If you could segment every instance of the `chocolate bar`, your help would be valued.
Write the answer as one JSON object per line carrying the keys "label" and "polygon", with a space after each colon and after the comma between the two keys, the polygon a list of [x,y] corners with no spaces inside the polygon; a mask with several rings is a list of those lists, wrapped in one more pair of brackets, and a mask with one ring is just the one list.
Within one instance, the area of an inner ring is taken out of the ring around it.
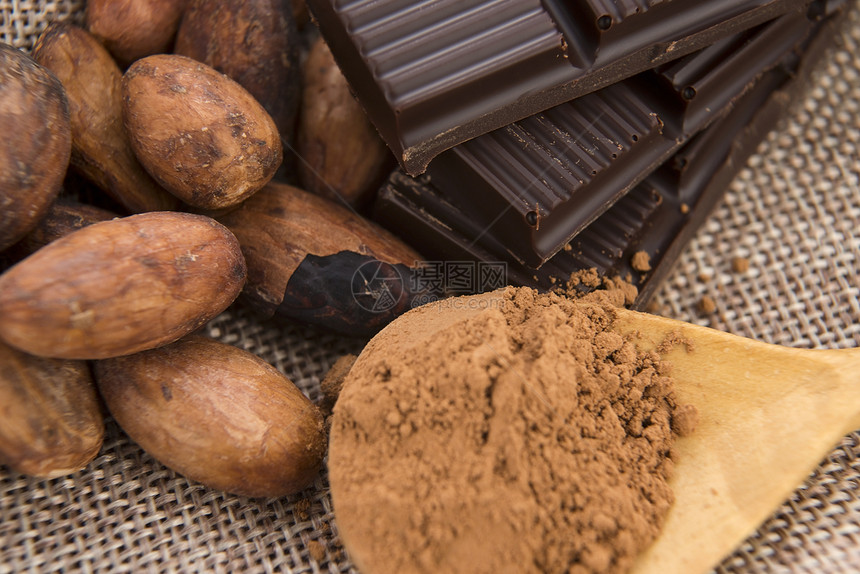
{"label": "chocolate bar", "polygon": [[[537,270],[510,258],[503,235],[486,233],[447,196],[440,194],[427,176],[412,178],[397,170],[381,191],[375,207],[375,218],[409,241],[429,259],[506,262],[508,283],[548,289],[564,281],[576,270],[595,268],[602,277],[630,277],[640,290],[634,307],[643,308],[686,244],[722,196],[730,181],[804,87],[821,54],[832,42],[844,2],[832,2],[824,6],[823,16],[802,46],[785,54],[779,65],[772,68],[730,106],[727,112],[689,142],[576,236],[571,243]],[[635,269],[631,257],[641,250],[650,256],[650,271]]]}
{"label": "chocolate bar", "polygon": [[408,174],[423,174],[430,160],[448,148],[697,50],[786,13],[806,11],[812,0],[426,0],[376,0],[372,1],[308,0],[309,6],[340,67],[369,116]]}
{"label": "chocolate bar", "polygon": [[[785,69],[781,68],[765,78],[722,119],[697,137],[571,241],[569,248],[552,259],[552,264],[541,270],[536,283],[544,288],[552,285],[555,278],[566,278],[576,271],[593,268],[602,276],[630,277],[640,290],[635,308],[643,308],[670,269],[672,263],[722,196],[732,179],[780,116],[779,107],[785,100],[767,105],[775,91],[789,79]],[[634,263],[634,255],[644,251],[648,256],[650,269],[644,269]]]}
{"label": "chocolate bar", "polygon": [[438,156],[427,170],[435,188],[459,206],[482,230],[482,236],[503,235],[511,259],[537,269],[599,215],[681,147],[686,140],[703,129],[754,84],[756,78],[775,65],[806,38],[813,25],[804,14],[792,14],[726,39],[688,56],[466,142]]}

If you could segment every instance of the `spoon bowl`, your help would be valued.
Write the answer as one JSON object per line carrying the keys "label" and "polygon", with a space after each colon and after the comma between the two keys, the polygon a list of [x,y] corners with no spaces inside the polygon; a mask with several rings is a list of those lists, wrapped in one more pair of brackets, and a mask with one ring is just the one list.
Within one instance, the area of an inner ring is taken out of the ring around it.
{"label": "spoon bowl", "polygon": [[661,356],[671,364],[677,401],[694,405],[700,414],[695,432],[676,441],[677,459],[671,485],[676,498],[658,540],[639,557],[632,571],[636,574],[692,574],[707,572],[751,534],[801,484],[844,435],[860,427],[860,349],[828,350],[805,350],[769,344],[688,323],[619,308],[613,328],[620,333],[633,335],[642,349],[658,348],[663,340],[680,339],[691,342],[689,351],[685,345],[675,345]]}
{"label": "spoon bowl", "polygon": [[[615,307],[611,328],[635,341],[641,351],[655,350],[669,366],[678,405],[693,405],[699,413],[695,431],[675,440],[674,474],[669,481],[675,497],[658,538],[636,560],[631,571],[635,574],[705,574],[731,552],[783,503],[844,435],[860,426],[860,349],[834,350],[805,350],[773,345],[684,322]],[[368,343],[352,369],[370,368],[375,357],[386,356],[394,349],[420,349],[464,322],[503,306],[507,292],[501,291],[441,301],[397,318]],[[345,547],[363,572],[376,571],[369,542],[373,537],[360,514],[343,520],[339,516],[339,527]],[[335,465],[344,446],[338,444],[333,430],[329,450],[331,492],[337,517],[343,480]]]}

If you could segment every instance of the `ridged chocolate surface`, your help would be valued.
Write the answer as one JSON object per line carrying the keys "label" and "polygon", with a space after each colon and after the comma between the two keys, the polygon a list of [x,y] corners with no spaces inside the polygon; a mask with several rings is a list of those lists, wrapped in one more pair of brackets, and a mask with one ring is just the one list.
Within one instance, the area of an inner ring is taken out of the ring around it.
{"label": "ridged chocolate surface", "polygon": [[[822,47],[828,44],[834,18],[838,18],[840,2],[831,2],[826,13],[832,16],[814,27],[817,33],[805,36],[795,48],[783,53],[778,63],[756,79],[719,119],[692,139],[659,168],[586,227],[562,250],[538,270],[516,262],[509,254],[509,237],[504,233],[487,233],[453,198],[440,193],[431,178],[414,179],[396,171],[381,191],[375,210],[377,219],[409,240],[429,258],[448,260],[505,261],[509,283],[550,288],[580,269],[594,268],[602,276],[629,276],[641,291],[635,306],[643,309],[650,296],[668,272],[679,253],[720,198],[731,180],[803,87],[814,69]],[[652,268],[646,272],[632,266],[632,255],[641,250],[649,254]]]}
{"label": "ridged chocolate surface", "polygon": [[683,55],[790,11],[803,9],[811,0],[418,0],[308,0],[308,4],[345,75],[376,126],[407,172],[414,174],[422,173],[431,159],[445,149]]}
{"label": "ridged chocolate surface", "polygon": [[740,15],[767,7],[769,0],[704,1],[676,0],[582,0],[578,1],[554,0],[544,0],[544,5],[553,16],[568,42],[583,45],[582,38],[588,38],[591,45],[586,63],[603,62],[620,57],[634,46],[655,45],[673,42],[679,38],[716,26],[727,20]]}
{"label": "ridged chocolate surface", "polygon": [[663,197],[649,186],[646,180],[623,197],[611,208],[597,219],[574,239],[574,244],[571,250],[573,254],[562,251],[554,262],[556,267],[571,267],[557,274],[562,278],[577,269],[596,268],[604,273],[610,269],[614,263],[622,258],[632,239],[640,235],[649,219],[663,201]]}
{"label": "ridged chocolate surface", "polygon": [[[696,132],[713,110],[724,108],[730,100],[750,85],[756,74],[777,64],[785,55],[802,41],[812,28],[810,22],[803,14],[793,14],[727,38],[697,52],[656,68],[658,80],[671,90],[671,98],[659,98],[664,104],[682,112],[673,114],[682,120],[671,128],[683,133]],[[664,114],[668,119],[672,114]]]}
{"label": "ridged chocolate surface", "polygon": [[751,86],[757,76],[769,69],[804,40],[813,25],[804,14],[791,14],[737,35],[666,66],[639,75],[525,119],[455,147],[437,157],[428,170],[435,187],[468,213],[487,235],[504,235],[508,238],[506,251],[517,261],[537,269],[618,198],[630,190],[694,134],[703,129]]}
{"label": "ridged chocolate surface", "polygon": [[[570,246],[560,252],[538,270],[519,265],[502,255],[503,238],[489,237],[485,247],[470,240],[478,231],[457,207],[447,202],[427,183],[395,172],[381,192],[376,208],[376,218],[414,242],[431,259],[454,260],[505,261],[509,283],[547,289],[560,284],[575,271],[594,268],[601,277],[627,276],[641,289],[635,307],[643,308],[659,282],[665,276],[680,250],[723,193],[730,180],[774,122],[788,101],[785,97],[768,98],[774,86],[791,77],[778,68],[730,114],[706,130],[656,172],[625,195],[571,241]],[[649,254],[652,269],[645,273],[632,269],[631,260],[634,253],[641,250]],[[773,109],[767,110],[763,100]]]}
{"label": "ridged chocolate surface", "polygon": [[375,72],[378,81],[396,112],[420,105],[443,91],[453,91],[543,52],[556,50],[559,45],[558,31],[538,0],[520,0],[513,2],[502,0],[448,0],[422,1],[399,0],[390,2],[337,2],[343,20],[368,64]]}
{"label": "ridged chocolate surface", "polygon": [[647,13],[653,6],[661,4],[670,4],[672,0],[589,0],[585,3],[590,6],[592,13],[598,15],[608,15],[612,17],[616,23],[627,19],[627,18]]}
{"label": "ridged chocolate surface", "polygon": [[500,182],[506,183],[497,189],[502,197],[523,213],[539,208],[546,215],[562,202],[571,200],[575,193],[641,141],[660,132],[662,123],[647,102],[624,83],[614,85],[531,117],[461,145],[451,151],[474,166],[483,165]]}
{"label": "ridged chocolate surface", "polygon": [[[781,67],[770,71],[724,118],[694,139],[656,172],[620,200],[572,241],[569,249],[556,256],[536,281],[548,286],[552,276],[563,278],[578,270],[594,268],[603,276],[629,277],[640,289],[640,297],[637,306],[641,308],[668,272],[677,255],[721,197],[729,183],[766,134],[774,125],[790,101],[786,97],[788,90],[773,98],[775,89],[789,90],[791,74]],[[632,263],[633,256],[640,251],[649,255],[651,270],[637,269]]]}
{"label": "ridged chocolate surface", "polygon": [[326,37],[348,78],[380,130],[395,150],[405,150],[419,141],[436,136],[443,123],[453,128],[462,122],[472,121],[487,109],[507,106],[522,96],[528,85],[539,87],[557,84],[570,74],[570,67],[564,59],[562,36],[539,0],[364,0],[354,1],[332,0],[331,4],[319,1],[321,29],[327,29],[330,22],[337,29]]}

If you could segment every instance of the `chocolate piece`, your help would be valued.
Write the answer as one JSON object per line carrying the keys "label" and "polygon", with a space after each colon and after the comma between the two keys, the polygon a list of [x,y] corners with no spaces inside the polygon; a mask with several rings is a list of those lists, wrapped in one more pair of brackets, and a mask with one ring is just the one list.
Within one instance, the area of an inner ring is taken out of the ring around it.
{"label": "chocolate piece", "polygon": [[[732,179],[781,115],[783,104],[788,103],[773,91],[788,81],[788,72],[781,68],[769,75],[735,106],[731,113],[694,139],[669,161],[613,206],[572,241],[569,250],[559,253],[539,274],[539,282],[543,287],[552,284],[554,277],[563,279],[581,269],[596,268],[601,276],[630,277],[640,292],[635,307],[642,308],[671,268],[671,264],[721,198]],[[637,270],[633,260],[637,252],[649,254],[651,270]]]}
{"label": "chocolate piece", "polygon": [[468,214],[486,235],[504,236],[506,248],[513,260],[537,269],[599,215],[681,147],[690,136],[702,130],[752,85],[756,77],[775,65],[806,38],[813,24],[804,14],[792,14],[720,42],[684,58],[535,115],[455,147],[435,158],[428,171],[435,188]]}
{"label": "chocolate piece", "polygon": [[452,146],[689,53],[788,12],[805,10],[811,0],[700,0],[696,1],[632,0],[442,0],[418,3],[404,0],[379,0],[372,2],[346,2],[339,0],[308,0],[308,4],[336,58],[366,111],[406,172],[415,175],[423,172],[432,158]]}
{"label": "chocolate piece", "polygon": [[668,157],[676,146],[676,137],[665,130],[664,120],[654,110],[655,106],[650,101],[655,90],[639,90],[629,81],[613,85],[462,144],[438,156],[428,170],[433,186],[463,209],[487,235],[505,235],[507,250],[516,261],[537,267],[550,257],[596,216]]}
{"label": "chocolate piece", "polygon": [[[801,48],[785,55],[780,65],[770,69],[721,117],[577,235],[568,247],[562,250],[538,270],[511,260],[504,235],[486,233],[448,196],[441,195],[426,176],[416,179],[396,171],[381,192],[375,208],[375,218],[423,251],[428,259],[494,261],[506,261],[508,283],[548,289],[567,279],[573,271],[595,267],[601,277],[630,276],[640,291],[634,307],[643,308],[683,248],[722,196],[730,181],[803,88],[823,49],[832,43],[842,3],[829,3],[828,18],[816,26],[816,31]],[[650,257],[651,271],[636,271],[632,265],[633,254],[644,250]]]}

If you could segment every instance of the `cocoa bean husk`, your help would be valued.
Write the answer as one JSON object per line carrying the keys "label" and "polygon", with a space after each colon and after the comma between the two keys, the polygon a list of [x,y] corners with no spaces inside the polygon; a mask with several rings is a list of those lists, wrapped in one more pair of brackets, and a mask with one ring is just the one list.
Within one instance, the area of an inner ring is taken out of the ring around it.
{"label": "cocoa bean husk", "polygon": [[248,280],[242,299],[264,317],[280,316],[325,328],[343,334],[367,337],[413,306],[425,294],[412,290],[411,271],[421,264],[421,256],[391,233],[341,205],[291,186],[272,182],[235,210],[218,219],[236,235],[248,265]]}

